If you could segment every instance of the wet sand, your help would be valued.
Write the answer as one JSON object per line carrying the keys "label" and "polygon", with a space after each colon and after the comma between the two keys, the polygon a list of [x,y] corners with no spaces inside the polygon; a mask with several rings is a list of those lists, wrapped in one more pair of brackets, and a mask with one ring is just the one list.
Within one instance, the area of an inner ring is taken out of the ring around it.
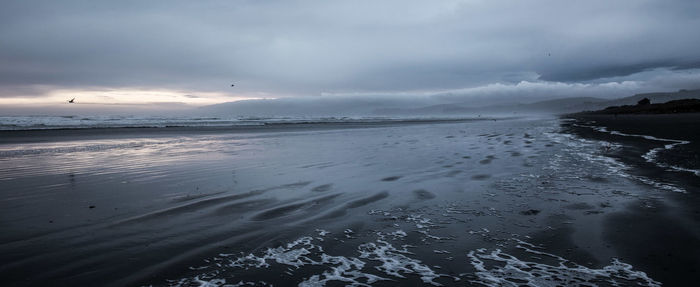
{"label": "wet sand", "polygon": [[[629,224],[652,213],[638,213],[632,208],[646,202],[655,207],[667,206],[678,197],[694,195],[688,182],[665,182],[633,172],[637,169],[616,159],[605,141],[593,140],[570,125],[572,121],[546,117],[483,121],[369,125],[346,128],[304,128],[247,131],[217,130],[203,132],[185,128],[166,130],[132,129],[127,134],[98,131],[71,131],[69,137],[58,131],[40,133],[37,141],[30,132],[14,137],[4,137],[0,149],[0,182],[3,187],[0,208],[0,276],[5,286],[99,286],[187,286],[241,284],[260,286],[367,284],[375,286],[429,285],[501,286],[505,284],[637,284],[644,286],[681,282],[688,273],[677,268],[665,273],[635,256],[648,251],[647,242],[623,245],[632,239],[626,232],[654,235],[653,229]],[[673,214],[679,241],[695,236],[698,230],[687,214]],[[683,209],[672,207],[654,209],[660,220]],[[660,185],[686,189],[686,194],[660,189]]]}
{"label": "wet sand", "polygon": [[[650,276],[662,282],[667,286],[686,286],[695,280],[700,269],[700,175],[697,171],[700,167],[700,114],[666,114],[658,115],[574,115],[575,122],[564,129],[583,137],[621,145],[608,151],[608,155],[630,166],[629,173],[661,183],[667,183],[681,188],[681,192],[661,193],[657,197],[643,199],[630,203],[624,211],[612,214],[606,218],[604,236],[606,241],[614,247],[622,260],[646,270]],[[659,151],[653,158],[648,157],[649,152],[655,149]],[[605,127],[606,132],[590,128],[590,126]],[[675,166],[683,166],[685,170],[672,169]],[[629,135],[640,135],[651,136],[655,138],[633,136]]]}

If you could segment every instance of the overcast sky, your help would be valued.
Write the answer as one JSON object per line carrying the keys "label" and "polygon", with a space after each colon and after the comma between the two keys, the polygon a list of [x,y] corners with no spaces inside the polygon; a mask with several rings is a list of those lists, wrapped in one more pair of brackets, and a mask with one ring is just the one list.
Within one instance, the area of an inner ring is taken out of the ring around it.
{"label": "overcast sky", "polygon": [[622,96],[644,91],[663,91],[700,87],[700,0],[655,1],[648,0],[526,1],[473,0],[455,1],[69,1],[0,0],[0,107],[22,104],[52,103],[76,95],[84,102],[113,104],[158,103],[153,105],[176,106],[180,103],[201,105],[247,98],[263,98],[321,96],[433,96],[444,99],[495,94],[522,97],[535,93],[555,96],[594,95],[602,97]]}

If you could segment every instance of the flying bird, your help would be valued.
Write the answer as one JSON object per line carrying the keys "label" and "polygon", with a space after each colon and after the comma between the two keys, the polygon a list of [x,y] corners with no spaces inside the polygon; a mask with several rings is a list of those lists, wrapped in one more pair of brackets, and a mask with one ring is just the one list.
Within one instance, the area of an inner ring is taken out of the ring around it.
{"label": "flying bird", "polygon": [[74,103],[75,98],[71,98],[73,99],[68,100],[68,103]]}
{"label": "flying bird", "polygon": [[231,83],[231,87],[234,87],[236,85],[232,84]]}

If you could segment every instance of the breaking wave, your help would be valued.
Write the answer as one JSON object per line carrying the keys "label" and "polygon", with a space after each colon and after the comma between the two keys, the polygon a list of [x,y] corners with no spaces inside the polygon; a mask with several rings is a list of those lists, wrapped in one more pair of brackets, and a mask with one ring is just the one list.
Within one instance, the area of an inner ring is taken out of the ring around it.
{"label": "breaking wave", "polygon": [[190,127],[250,127],[272,125],[310,124],[353,123],[387,123],[444,121],[467,120],[476,120],[475,118],[453,117],[336,117],[234,117],[230,118],[208,117],[146,117],[124,116],[0,116],[0,131],[70,129],[141,128]]}

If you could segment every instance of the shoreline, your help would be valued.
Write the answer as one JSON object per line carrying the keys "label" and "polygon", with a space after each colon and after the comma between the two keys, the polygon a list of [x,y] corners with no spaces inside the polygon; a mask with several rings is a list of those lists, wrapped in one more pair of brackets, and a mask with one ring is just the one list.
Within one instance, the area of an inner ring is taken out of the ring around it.
{"label": "shoreline", "polygon": [[0,130],[0,144],[34,143],[48,141],[70,141],[76,137],[92,139],[104,139],[130,137],[130,136],[141,137],[166,136],[188,134],[199,135],[213,133],[252,133],[309,131],[343,129],[390,127],[395,126],[437,124],[466,123],[480,121],[488,121],[509,120],[514,118],[462,118],[460,119],[408,119],[361,121],[327,121],[276,122],[245,125],[207,126],[175,126],[153,127],[149,126],[137,127],[101,127],[79,128],[34,129],[14,130]]}
{"label": "shoreline", "polygon": [[574,119],[586,122],[595,122],[610,128],[614,130],[619,129],[634,134],[642,134],[654,136],[662,138],[677,139],[684,136],[693,136],[694,139],[700,140],[700,135],[689,133],[683,135],[679,134],[688,131],[692,132],[692,128],[700,122],[700,113],[653,114],[593,114],[577,113],[562,115],[561,117],[567,119]]}
{"label": "shoreline", "polygon": [[[695,114],[619,115],[583,114],[565,115],[563,119],[571,119],[574,121],[562,125],[565,130],[583,138],[611,143],[611,149],[605,152],[607,156],[628,166],[626,172],[637,178],[652,180],[641,184],[659,183],[679,187],[684,193],[670,192],[659,185],[651,186],[659,192],[648,198],[642,198],[628,205],[624,211],[611,214],[605,219],[604,240],[614,248],[620,259],[644,270],[653,278],[662,282],[667,286],[682,286],[694,279],[700,267],[700,223],[700,214],[697,209],[700,204],[700,177],[692,172],[670,169],[668,163],[682,159],[683,163],[692,165],[689,169],[698,169],[698,154],[700,154],[700,136],[697,132],[697,127],[700,123],[700,114]],[[648,153],[656,152],[655,158],[649,158]]]}
{"label": "shoreline", "polygon": [[562,118],[575,120],[575,124],[565,125],[565,129],[585,138],[620,144],[624,147],[609,154],[619,160],[643,170],[654,169],[654,171],[646,172],[651,176],[662,180],[666,177],[692,185],[694,190],[700,189],[700,134],[698,130],[700,123],[700,113],[692,114],[635,115],[584,115],[578,114],[562,116]]}

